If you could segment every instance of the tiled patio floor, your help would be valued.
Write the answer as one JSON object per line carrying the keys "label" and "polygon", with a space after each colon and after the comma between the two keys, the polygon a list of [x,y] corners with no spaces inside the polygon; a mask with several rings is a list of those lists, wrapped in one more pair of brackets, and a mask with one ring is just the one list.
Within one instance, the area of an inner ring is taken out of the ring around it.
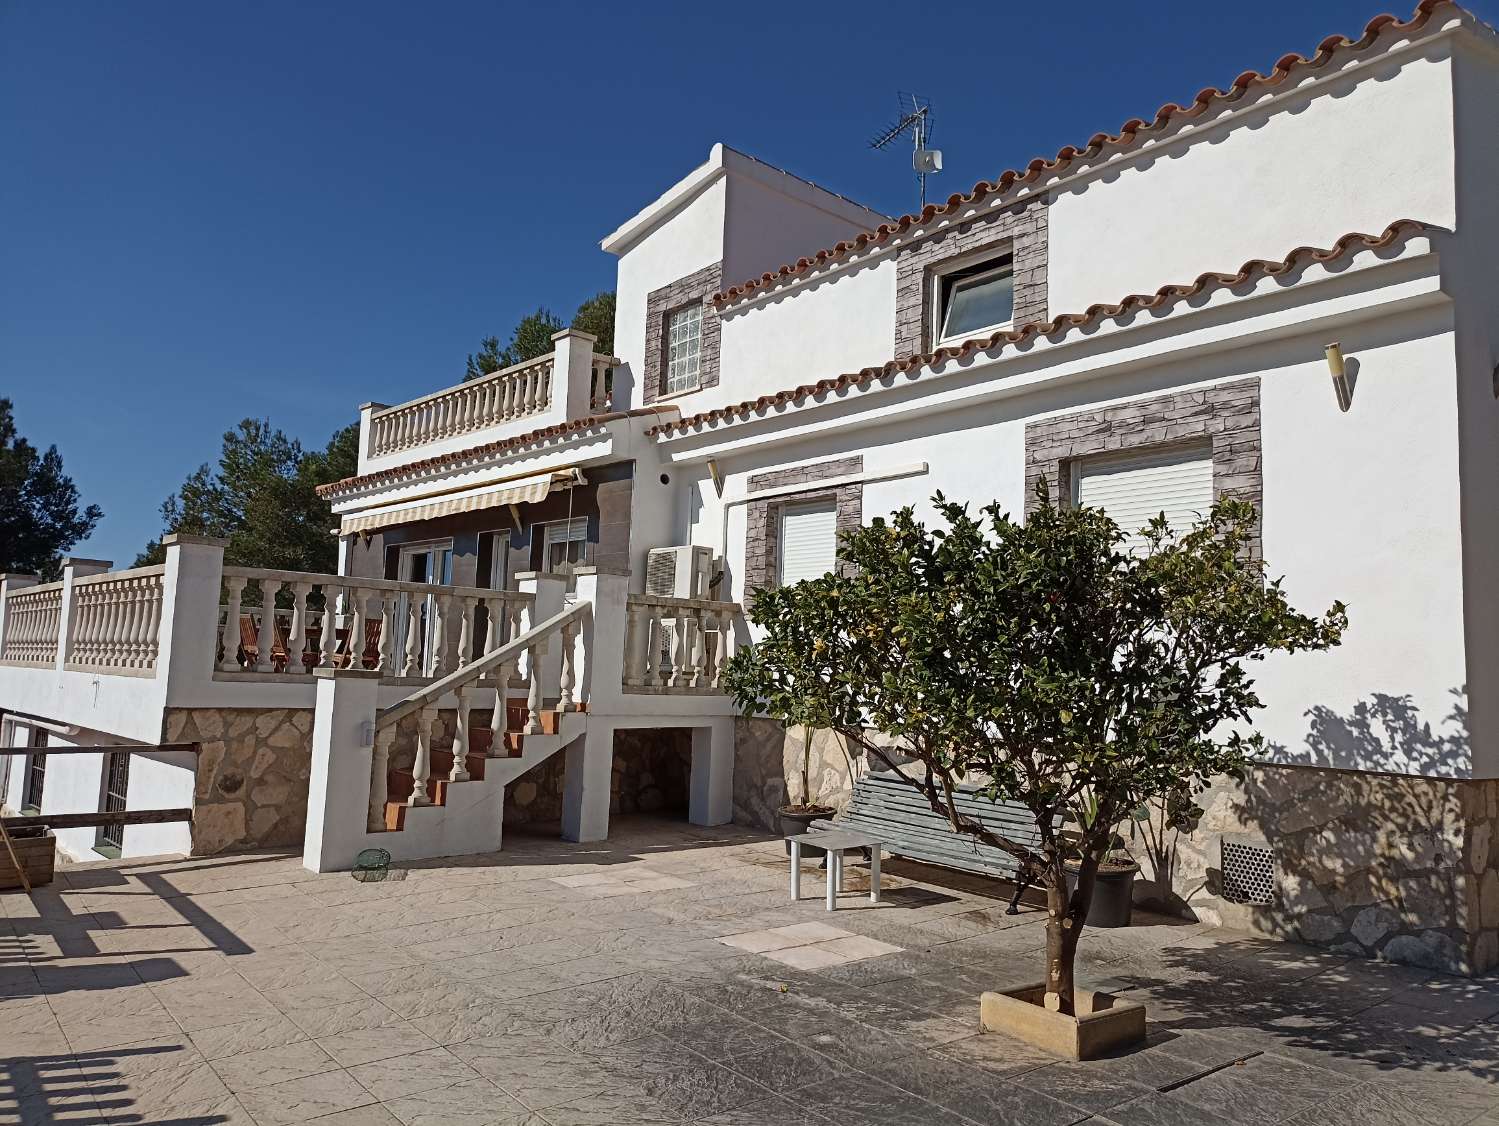
{"label": "tiled patio floor", "polygon": [[1499,1123],[1499,979],[1470,981],[1341,958],[1158,918],[1084,936],[1084,982],[1124,990],[1149,1002],[1154,1031],[1147,1048],[1089,1064],[1059,1063],[1011,1039],[976,1033],[979,992],[1040,976],[1041,913],[1004,914],[1005,889],[894,861],[887,866],[885,902],[871,906],[854,876],[842,910],[829,916],[810,870],[802,904],[788,903],[782,843],[740,830],[622,821],[609,845],[582,846],[513,835],[504,854],[427,866],[381,884],[307,873],[289,856],[111,862],[68,869],[32,903],[18,893],[0,897],[0,1123],[215,1124],[628,1126],[640,1122],[737,1126],[1034,1124],[1336,1124]]}

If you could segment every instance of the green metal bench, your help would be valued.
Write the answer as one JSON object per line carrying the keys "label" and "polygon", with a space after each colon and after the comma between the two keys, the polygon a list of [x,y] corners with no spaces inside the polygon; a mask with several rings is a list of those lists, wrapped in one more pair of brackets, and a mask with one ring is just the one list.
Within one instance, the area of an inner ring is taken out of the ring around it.
{"label": "green metal bench", "polygon": [[[948,820],[933,811],[925,796],[907,781],[890,772],[870,772],[857,782],[848,808],[829,824],[829,829],[844,828],[864,831],[880,839],[889,854],[982,875],[1004,878],[1018,884],[1005,913],[1017,914],[1020,897],[1034,882],[1021,876],[1019,863],[1011,854],[968,835],[954,832]],[[1030,811],[1016,802],[993,802],[982,796],[977,786],[962,786],[954,793],[957,812],[1026,847],[1040,848],[1040,836]]]}

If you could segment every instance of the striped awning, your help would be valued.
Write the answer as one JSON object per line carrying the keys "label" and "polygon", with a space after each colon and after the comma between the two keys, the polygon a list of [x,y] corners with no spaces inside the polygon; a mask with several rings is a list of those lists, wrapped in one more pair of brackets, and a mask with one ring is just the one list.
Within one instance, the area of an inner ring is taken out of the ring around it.
{"label": "striped awning", "polygon": [[449,515],[514,504],[540,501],[552,492],[586,483],[581,470],[568,468],[445,494],[414,499],[342,517],[337,534],[343,536],[394,525],[422,521]]}

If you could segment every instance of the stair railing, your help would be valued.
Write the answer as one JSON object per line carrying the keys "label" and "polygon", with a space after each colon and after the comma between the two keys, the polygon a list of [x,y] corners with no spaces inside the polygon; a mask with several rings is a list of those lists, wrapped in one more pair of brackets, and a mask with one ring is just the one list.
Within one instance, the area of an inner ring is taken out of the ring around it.
{"label": "stair railing", "polygon": [[371,831],[383,825],[387,793],[386,779],[389,759],[399,721],[411,715],[417,716],[417,744],[409,806],[429,805],[428,783],[431,773],[432,731],[436,718],[438,701],[451,692],[457,696],[457,717],[450,782],[466,781],[473,693],[489,675],[496,693],[490,728],[493,740],[504,740],[507,728],[506,711],[510,690],[518,680],[527,689],[527,718],[523,733],[536,734],[543,732],[541,715],[547,698],[543,660],[554,636],[561,639],[561,662],[557,710],[578,710],[576,641],[593,604],[581,600],[501,645],[494,630],[490,651],[377,713],[375,724],[369,807]]}

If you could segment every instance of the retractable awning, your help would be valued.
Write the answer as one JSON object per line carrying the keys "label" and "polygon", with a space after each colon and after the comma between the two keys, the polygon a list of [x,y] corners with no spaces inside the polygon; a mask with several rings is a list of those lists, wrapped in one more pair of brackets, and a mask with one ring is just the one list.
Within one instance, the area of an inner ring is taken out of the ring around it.
{"label": "retractable awning", "polygon": [[388,526],[426,520],[443,516],[514,504],[540,501],[552,492],[587,483],[581,471],[572,467],[440,495],[423,497],[341,517],[338,534],[343,536]]}

